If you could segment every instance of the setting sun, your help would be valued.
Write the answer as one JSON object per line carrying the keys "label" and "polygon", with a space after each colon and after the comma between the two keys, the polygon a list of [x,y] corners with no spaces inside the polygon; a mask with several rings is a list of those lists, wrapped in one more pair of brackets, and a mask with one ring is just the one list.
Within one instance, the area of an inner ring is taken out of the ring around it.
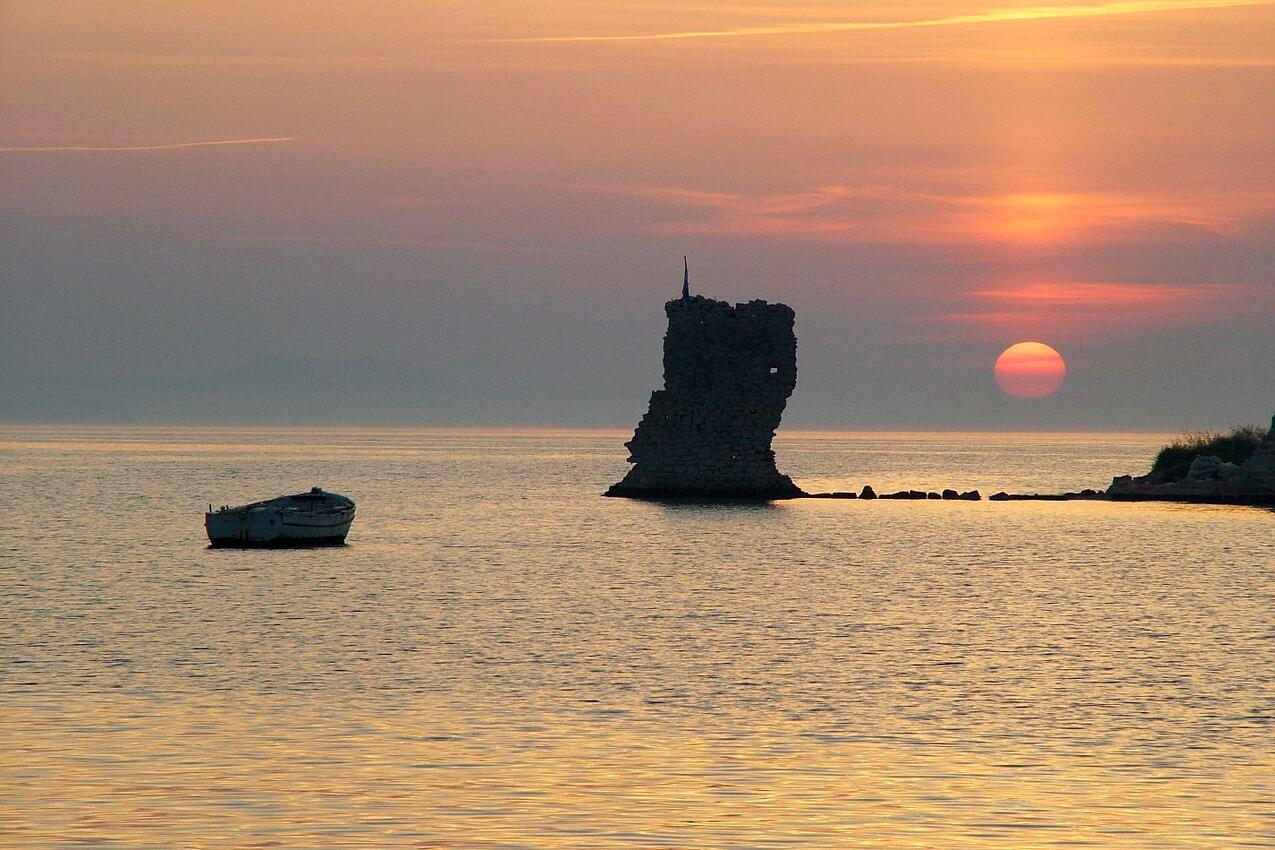
{"label": "setting sun", "polygon": [[997,383],[1005,393],[1018,398],[1042,398],[1053,394],[1062,386],[1066,375],[1066,365],[1061,355],[1051,346],[1038,342],[1019,342],[1002,351],[995,364],[995,375]]}

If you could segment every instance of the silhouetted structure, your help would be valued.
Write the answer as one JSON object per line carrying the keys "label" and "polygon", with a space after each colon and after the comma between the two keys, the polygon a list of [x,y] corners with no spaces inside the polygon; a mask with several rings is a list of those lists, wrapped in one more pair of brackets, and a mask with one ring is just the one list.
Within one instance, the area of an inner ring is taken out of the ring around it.
{"label": "silhouetted structure", "polygon": [[795,315],[790,307],[758,300],[738,305],[689,295],[685,276],[683,297],[664,304],[669,323],[664,343],[664,388],[652,393],[648,411],[627,444],[633,469],[606,495],[655,498],[673,497],[781,499],[804,495],[791,479],[777,470],[771,441],[796,382],[796,338],[793,330]]}

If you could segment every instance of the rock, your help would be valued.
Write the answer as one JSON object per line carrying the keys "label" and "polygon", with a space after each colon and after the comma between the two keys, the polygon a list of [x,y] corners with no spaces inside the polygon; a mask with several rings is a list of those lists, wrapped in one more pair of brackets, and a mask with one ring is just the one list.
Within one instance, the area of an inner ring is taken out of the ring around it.
{"label": "rock", "polygon": [[1235,464],[1223,461],[1218,457],[1206,455],[1199,455],[1193,459],[1188,469],[1186,477],[1188,481],[1213,480],[1225,480],[1230,478],[1241,468]]}
{"label": "rock", "polygon": [[1000,491],[989,497],[989,501],[1009,501],[1011,498],[1009,494],[1003,491]]}
{"label": "rock", "polygon": [[941,494],[937,492],[927,492],[927,498],[929,499],[938,500],[942,498]]}
{"label": "rock", "polygon": [[857,497],[857,493],[850,491],[835,491],[830,495],[834,498],[845,499],[853,499]]}
{"label": "rock", "polygon": [[1214,504],[1275,505],[1275,417],[1272,418],[1272,427],[1255,447],[1251,455],[1240,465],[1224,461],[1217,456],[1195,455],[1174,464],[1165,464],[1143,476],[1117,476],[1104,493],[1094,496],[1115,501],[1166,501]]}
{"label": "rock", "polygon": [[664,341],[664,388],[652,393],[648,410],[627,444],[633,468],[606,495],[653,498],[672,497],[779,499],[805,495],[788,477],[777,470],[771,443],[787,401],[796,385],[796,338],[793,330],[795,315],[790,307],[758,300],[736,305],[696,296],[685,301],[677,299],[664,304],[669,326]]}
{"label": "rock", "polygon": [[949,500],[955,499],[959,498],[959,494],[956,490],[950,489],[944,489],[941,494],[942,499]]}
{"label": "rock", "polygon": [[1140,485],[1132,475],[1123,475],[1114,477],[1106,492],[1110,495],[1129,494],[1134,492],[1138,489]]}
{"label": "rock", "polygon": [[976,501],[981,501],[981,495],[977,489],[959,494],[959,498],[963,500]]}
{"label": "rock", "polygon": [[865,485],[859,495],[859,499],[877,499],[878,496],[870,485]]}
{"label": "rock", "polygon": [[1249,458],[1240,469],[1240,474],[1233,477],[1237,487],[1247,494],[1260,495],[1275,495],[1275,416],[1273,416],[1270,429]]}

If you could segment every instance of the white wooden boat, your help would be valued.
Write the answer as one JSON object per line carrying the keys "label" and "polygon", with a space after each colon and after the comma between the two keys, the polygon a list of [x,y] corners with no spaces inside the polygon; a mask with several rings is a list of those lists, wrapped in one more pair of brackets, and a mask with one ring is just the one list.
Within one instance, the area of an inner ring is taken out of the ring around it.
{"label": "white wooden boat", "polygon": [[211,508],[205,515],[205,526],[212,547],[294,547],[340,545],[344,542],[355,515],[355,504],[350,498],[314,487],[309,492],[284,496],[239,506],[223,506],[214,512]]}

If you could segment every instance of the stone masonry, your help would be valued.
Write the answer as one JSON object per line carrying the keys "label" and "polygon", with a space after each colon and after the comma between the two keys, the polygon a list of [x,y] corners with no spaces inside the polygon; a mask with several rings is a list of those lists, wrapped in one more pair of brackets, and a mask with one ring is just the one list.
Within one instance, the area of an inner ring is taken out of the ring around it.
{"label": "stone masonry", "polygon": [[664,342],[664,388],[653,392],[648,409],[628,444],[632,469],[606,495],[653,498],[674,497],[776,499],[804,496],[790,478],[777,470],[771,441],[796,382],[795,312],[788,306],[757,300],[735,305],[698,296],[665,303],[668,327]]}

